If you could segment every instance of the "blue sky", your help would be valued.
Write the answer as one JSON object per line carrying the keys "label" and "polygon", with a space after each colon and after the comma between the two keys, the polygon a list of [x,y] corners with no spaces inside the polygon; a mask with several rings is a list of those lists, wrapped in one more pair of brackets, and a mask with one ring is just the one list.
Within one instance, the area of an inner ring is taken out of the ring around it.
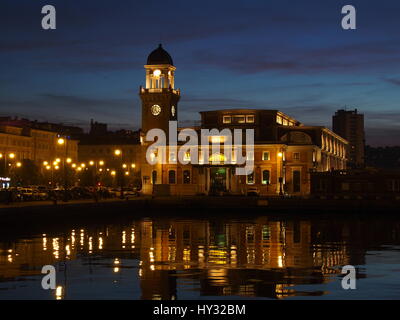
{"label": "blue sky", "polygon": [[[199,119],[198,111],[221,108],[273,108],[285,112],[306,124],[331,126],[331,115],[339,108],[356,108],[366,116],[367,143],[374,145],[400,145],[400,2],[395,0],[363,1],[310,0],[306,1],[129,1],[123,0],[115,1],[3,0],[0,5],[0,115],[14,115],[36,119],[87,126],[91,118],[109,124],[111,128],[140,128],[140,102],[137,89],[144,83],[144,66],[148,54],[161,42],[173,58],[177,69],[175,85],[181,89],[182,97],[179,107],[180,121],[185,124]],[[341,27],[341,7],[347,4],[353,4],[357,10],[357,30],[344,31]],[[41,7],[47,4],[55,5],[57,12],[57,30],[46,31],[41,28]]]}

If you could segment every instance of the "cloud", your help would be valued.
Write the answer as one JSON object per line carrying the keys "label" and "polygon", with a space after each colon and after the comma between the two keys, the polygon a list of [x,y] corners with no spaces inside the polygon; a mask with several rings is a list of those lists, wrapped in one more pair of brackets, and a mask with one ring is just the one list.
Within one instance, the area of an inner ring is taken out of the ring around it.
{"label": "cloud", "polygon": [[400,79],[390,78],[389,79],[385,79],[383,80],[394,85],[399,86],[400,86]]}

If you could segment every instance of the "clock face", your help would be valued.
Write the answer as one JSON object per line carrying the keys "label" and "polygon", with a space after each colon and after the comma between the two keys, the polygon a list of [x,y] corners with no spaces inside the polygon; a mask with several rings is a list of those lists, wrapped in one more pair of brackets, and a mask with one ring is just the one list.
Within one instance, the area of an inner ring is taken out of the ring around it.
{"label": "clock face", "polygon": [[161,112],[161,107],[158,105],[153,105],[151,108],[151,113],[155,116],[159,115]]}
{"label": "clock face", "polygon": [[176,111],[176,109],[174,105],[171,107],[171,113],[173,117],[175,117]]}

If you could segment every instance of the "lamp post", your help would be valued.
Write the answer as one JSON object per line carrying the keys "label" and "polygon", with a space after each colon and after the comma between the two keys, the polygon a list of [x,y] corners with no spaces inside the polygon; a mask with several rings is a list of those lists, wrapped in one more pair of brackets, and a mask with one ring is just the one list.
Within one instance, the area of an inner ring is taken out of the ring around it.
{"label": "lamp post", "polygon": [[280,176],[278,180],[279,182],[279,195],[282,196],[283,196],[284,193],[283,192],[284,172],[283,165],[284,159],[284,155],[283,151],[279,151],[281,152],[278,152],[278,157],[280,160]]}
{"label": "lamp post", "polygon": [[120,149],[116,149],[115,151],[114,149],[114,155],[119,158],[117,162],[118,164],[119,170],[117,171],[118,177],[120,180],[120,197],[122,200],[124,196],[123,187],[123,181],[124,177],[123,172],[122,156],[122,152]]}
{"label": "lamp post", "polygon": [[67,168],[66,164],[69,159],[69,162],[73,161],[72,160],[68,158],[67,160],[68,153],[67,150],[68,152],[67,146],[68,148],[67,140],[63,138],[59,138],[57,141],[58,145],[63,146],[61,145],[65,145],[65,155],[63,159],[64,180],[64,197],[63,201],[66,202],[68,201],[67,194]]}
{"label": "lamp post", "polygon": [[15,154],[11,152],[7,156],[7,154],[6,152],[3,157],[3,154],[0,154],[0,158],[3,158],[4,156],[4,174],[6,177],[7,173],[7,158],[12,159],[16,158],[15,157]]}

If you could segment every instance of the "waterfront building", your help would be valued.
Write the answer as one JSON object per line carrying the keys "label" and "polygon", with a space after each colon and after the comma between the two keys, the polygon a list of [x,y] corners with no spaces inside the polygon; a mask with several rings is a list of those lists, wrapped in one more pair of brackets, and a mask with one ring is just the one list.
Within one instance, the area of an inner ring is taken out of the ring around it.
{"label": "waterfront building", "polygon": [[85,170],[95,170],[96,184],[101,185],[106,184],[121,185],[121,181],[117,184],[117,180],[121,180],[121,175],[124,176],[124,185],[134,184],[137,188],[141,184],[137,182],[139,173],[139,168],[138,164],[140,155],[139,132],[127,130],[111,131],[107,131],[107,125],[103,123],[99,123],[92,120],[89,133],[80,135],[79,140],[78,153],[79,165],[85,165]]}
{"label": "waterfront building", "polygon": [[400,172],[396,170],[380,169],[354,169],[345,171],[341,170],[330,172],[315,172],[311,174],[311,195],[320,198],[341,199],[362,199],[379,200],[386,199],[391,200],[400,200]]}
{"label": "waterfront building", "polygon": [[[238,109],[220,110],[201,112],[201,126],[192,128],[198,132],[202,129],[254,129],[254,153],[244,155],[254,162],[254,171],[246,176],[235,175],[235,168],[240,167],[233,158],[229,162],[223,151],[224,137],[213,136],[211,140],[220,139],[221,152],[213,153],[210,145],[208,162],[203,160],[200,142],[198,147],[199,160],[197,164],[189,162],[188,164],[172,163],[150,165],[146,159],[146,152],[152,143],[145,140],[146,134],[152,129],[161,129],[169,136],[169,122],[178,120],[179,109],[178,104],[181,94],[180,90],[175,88],[175,68],[172,57],[160,46],[149,55],[145,66],[146,86],[140,88],[139,93],[142,103],[142,115],[141,152],[139,164],[141,170],[143,194],[178,195],[211,194],[219,193],[246,194],[250,189],[264,195],[275,195],[280,194],[305,195],[310,193],[310,172],[319,171],[342,170],[346,168],[347,151],[347,141],[327,128],[319,126],[307,126],[278,110]],[[167,155],[176,157],[167,145]],[[186,156],[190,161],[190,153]]]}
{"label": "waterfront building", "polygon": [[8,117],[0,118],[0,159],[3,163],[2,169],[14,164],[22,162],[25,160],[30,160],[40,167],[43,167],[43,163],[51,164],[56,158],[61,162],[66,159],[72,162],[77,160],[78,156],[78,141],[72,138],[68,134],[68,130],[72,130],[73,127],[64,127],[60,125],[45,123],[40,123],[23,119],[13,119]]}

